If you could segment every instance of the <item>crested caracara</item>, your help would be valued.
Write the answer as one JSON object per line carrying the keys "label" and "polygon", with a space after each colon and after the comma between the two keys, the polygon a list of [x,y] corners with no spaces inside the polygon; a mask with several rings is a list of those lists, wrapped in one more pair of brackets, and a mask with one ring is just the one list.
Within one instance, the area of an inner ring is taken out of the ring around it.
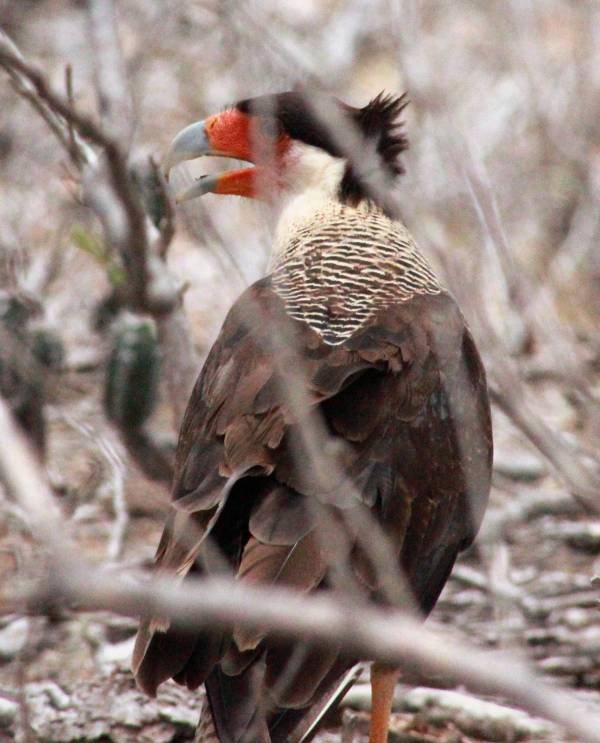
{"label": "crested caracara", "polygon": [[[398,118],[404,106],[403,98],[379,95],[362,109],[316,95],[291,92],[245,100],[178,133],[165,158],[165,169],[205,154],[236,158],[255,165],[199,179],[179,199],[212,193],[263,199],[274,218],[274,239],[268,274],[245,291],[230,310],[191,395],[179,437],[171,507],[156,557],[157,567],[180,577],[227,569],[243,582],[283,585],[304,592],[320,590],[347,591],[383,603],[391,600],[369,543],[375,533],[383,533],[412,602],[426,616],[433,608],[459,553],[472,543],[481,521],[489,494],[492,451],[490,414],[484,370],[475,344],[459,308],[411,237],[364,174],[376,172],[389,186],[403,170],[398,158],[408,145]],[[337,647],[314,647],[275,639],[241,625],[228,632],[184,632],[158,620],[141,623],[132,664],[139,686],[151,695],[166,678],[195,689],[204,683],[208,699],[197,741],[280,743],[307,738],[319,717],[356,660]],[[371,743],[385,742],[396,669],[376,664],[372,671],[373,705]],[[372,163],[366,169],[342,147],[345,129]]]}

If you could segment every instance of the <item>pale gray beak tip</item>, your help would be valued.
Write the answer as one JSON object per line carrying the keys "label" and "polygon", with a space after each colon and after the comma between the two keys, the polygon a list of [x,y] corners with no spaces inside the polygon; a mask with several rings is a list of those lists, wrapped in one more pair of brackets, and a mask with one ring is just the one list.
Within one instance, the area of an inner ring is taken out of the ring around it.
{"label": "pale gray beak tip", "polygon": [[212,175],[204,175],[194,182],[194,184],[176,195],[175,200],[177,204],[179,204],[191,200],[209,193],[214,192],[218,181],[218,176]]}

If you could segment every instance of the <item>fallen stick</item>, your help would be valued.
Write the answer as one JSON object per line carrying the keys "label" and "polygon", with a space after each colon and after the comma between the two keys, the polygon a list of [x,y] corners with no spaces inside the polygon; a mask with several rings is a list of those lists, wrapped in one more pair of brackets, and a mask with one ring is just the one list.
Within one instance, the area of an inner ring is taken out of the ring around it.
{"label": "fallen stick", "polygon": [[[530,716],[524,711],[496,703],[480,699],[468,694],[461,692],[420,687],[413,689],[398,687],[394,697],[393,708],[394,712],[409,712],[418,713],[425,721],[437,726],[451,722],[465,735],[488,741],[512,741],[528,738],[557,740],[559,733],[557,727],[540,718]],[[370,686],[366,684],[354,685],[342,702],[344,706],[360,710],[370,710],[371,706]]]}

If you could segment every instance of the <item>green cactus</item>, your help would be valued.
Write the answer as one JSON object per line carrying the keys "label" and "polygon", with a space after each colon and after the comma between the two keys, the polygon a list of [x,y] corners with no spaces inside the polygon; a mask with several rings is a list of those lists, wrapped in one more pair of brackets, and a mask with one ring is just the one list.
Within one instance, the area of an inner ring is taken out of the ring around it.
{"label": "green cactus", "polygon": [[148,318],[127,313],[115,323],[112,346],[106,369],[104,402],[107,416],[125,430],[139,429],[151,414],[157,402],[160,373],[160,357],[154,322]]}
{"label": "green cactus", "polygon": [[53,371],[57,371],[61,369],[64,359],[64,348],[61,340],[56,334],[46,329],[39,328],[31,333],[30,342],[31,351],[33,355],[42,366]]}

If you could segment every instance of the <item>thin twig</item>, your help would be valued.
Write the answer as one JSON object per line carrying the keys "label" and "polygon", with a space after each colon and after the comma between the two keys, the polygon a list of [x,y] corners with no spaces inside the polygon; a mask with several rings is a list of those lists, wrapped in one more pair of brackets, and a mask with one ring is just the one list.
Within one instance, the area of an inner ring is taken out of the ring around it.
{"label": "thin twig", "polygon": [[[74,128],[80,161],[92,167],[83,168],[82,179],[87,202],[97,214],[103,224],[108,240],[123,256],[129,277],[125,299],[133,306],[156,316],[162,345],[165,350],[167,382],[177,421],[181,420],[199,365],[190,337],[189,329],[181,308],[181,299],[173,281],[173,289],[166,285],[167,268],[161,260],[159,266],[153,266],[166,252],[174,234],[174,220],[171,199],[162,177],[157,178],[161,201],[167,205],[167,213],[159,231],[155,229],[143,211],[136,189],[129,174],[124,150],[119,143],[91,118],[73,108],[70,102],[52,91],[43,74],[33,66],[27,63],[12,41],[0,31],[0,64],[21,82],[20,92],[35,104],[37,109],[49,113],[44,118],[56,124],[62,142],[68,152],[68,127]],[[96,153],[80,137],[85,137],[104,151],[107,159],[111,188],[107,187],[103,173],[99,172]],[[154,253],[159,257],[152,262],[152,258]]]}
{"label": "thin twig", "polygon": [[76,157],[78,162],[92,163],[96,161],[96,155],[92,148],[80,139],[78,135],[74,135],[73,144],[69,139],[69,127],[65,122],[38,94],[29,79],[16,68],[2,59],[2,53],[8,53],[9,57],[15,58],[25,63],[23,57],[14,42],[0,28],[0,66],[4,67],[9,75],[14,89],[19,95],[27,100],[41,116],[62,145],[72,158],[76,150]]}
{"label": "thin twig", "polygon": [[[79,167],[81,166],[79,150],[76,144],[75,133],[72,122],[67,122],[69,148],[73,162]],[[73,77],[71,64],[67,64],[65,68],[65,88],[68,102],[72,109],[74,105]]]}
{"label": "thin twig", "polygon": [[9,50],[7,44],[1,44],[0,49],[0,65],[21,75],[32,85],[39,99],[56,115],[60,116],[66,124],[71,123],[81,135],[101,148],[106,156],[111,184],[117,198],[117,203],[125,212],[125,218],[120,221],[120,230],[114,230],[111,236],[125,257],[129,279],[128,286],[131,293],[132,304],[135,308],[147,309],[146,296],[147,279],[146,270],[147,231],[145,215],[127,169],[126,154],[119,143],[108,134],[91,118],[73,109],[67,100],[51,90],[45,77],[40,71]]}
{"label": "thin twig", "polygon": [[88,424],[63,411],[55,410],[55,415],[98,447],[100,452],[108,465],[111,473],[111,490],[114,520],[106,550],[106,559],[113,562],[121,555],[125,533],[129,522],[129,517],[124,492],[125,466],[122,456],[110,439]]}
{"label": "thin twig", "polygon": [[157,246],[157,253],[162,259],[166,258],[168,249],[175,235],[175,223],[176,221],[174,203],[171,192],[167,185],[161,168],[154,158],[150,155],[149,164],[155,185],[161,191],[156,195],[161,201],[164,207],[164,212],[161,217],[159,225],[160,239]]}
{"label": "thin twig", "polygon": [[133,127],[132,104],[126,79],[125,65],[119,41],[114,0],[88,0],[88,14],[91,43],[95,62],[93,67],[100,111],[104,126],[114,139],[119,141],[124,149],[128,150],[131,143]]}
{"label": "thin twig", "polygon": [[499,384],[490,384],[490,397],[510,419],[515,425],[535,446],[554,467],[559,475],[574,495],[589,512],[596,514],[600,513],[600,477],[598,473],[587,467],[564,440],[561,441],[555,432],[547,426],[543,420],[533,413],[527,404],[518,382],[506,364],[502,370],[498,369],[498,360],[496,360],[495,377]]}

